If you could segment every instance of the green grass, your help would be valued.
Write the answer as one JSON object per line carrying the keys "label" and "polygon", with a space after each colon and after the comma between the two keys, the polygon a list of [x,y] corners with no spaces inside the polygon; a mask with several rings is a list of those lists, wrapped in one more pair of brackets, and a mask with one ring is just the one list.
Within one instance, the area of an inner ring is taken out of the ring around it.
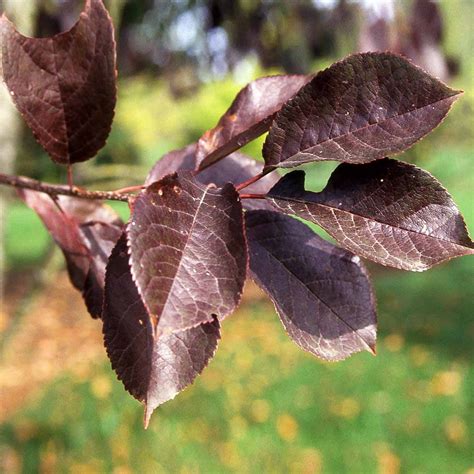
{"label": "green grass", "polygon": [[122,466],[134,472],[200,472],[207,473],[242,472],[257,473],[316,472],[310,468],[321,464],[326,473],[378,473],[382,462],[399,462],[403,473],[465,473],[472,465],[469,431],[474,373],[469,365],[473,324],[470,308],[473,292],[465,283],[472,275],[470,262],[459,260],[424,274],[385,273],[376,279],[379,304],[380,333],[377,358],[363,352],[339,364],[322,363],[298,349],[288,340],[270,304],[258,303],[248,304],[224,325],[224,334],[217,356],[195,385],[157,411],[148,431],[142,429],[142,410],[115,379],[108,365],[99,361],[85,376],[67,376],[48,387],[38,403],[28,408],[0,427],[1,444],[5,452],[13,451],[21,455],[24,472],[35,472],[53,458],[55,471],[110,472]]}
{"label": "green grass", "polygon": [[5,248],[7,269],[16,271],[39,262],[47,249],[50,238],[42,223],[35,213],[26,207],[23,203],[15,201],[8,207],[5,223],[5,231],[6,235]]}

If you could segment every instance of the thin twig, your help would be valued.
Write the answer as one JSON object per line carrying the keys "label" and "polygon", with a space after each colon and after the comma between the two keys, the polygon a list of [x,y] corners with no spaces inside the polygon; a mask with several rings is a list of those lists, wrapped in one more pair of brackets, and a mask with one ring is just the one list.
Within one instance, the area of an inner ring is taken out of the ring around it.
{"label": "thin twig", "polygon": [[262,178],[271,171],[273,170],[271,169],[264,169],[262,172],[243,182],[236,186],[236,190],[239,191],[249,186]]}
{"label": "thin twig", "polygon": [[118,193],[114,191],[92,191],[75,186],[71,187],[63,185],[59,185],[47,183],[21,176],[9,175],[0,173],[0,184],[22,189],[29,189],[40,192],[43,192],[53,197],[55,196],[62,195],[75,197],[83,199],[96,200],[109,200],[127,202],[134,195],[123,193]]}

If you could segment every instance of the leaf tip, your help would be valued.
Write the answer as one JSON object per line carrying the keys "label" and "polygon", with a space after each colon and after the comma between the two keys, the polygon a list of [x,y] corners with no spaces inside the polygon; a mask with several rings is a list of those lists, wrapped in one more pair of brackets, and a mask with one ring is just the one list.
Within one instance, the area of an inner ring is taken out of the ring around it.
{"label": "leaf tip", "polygon": [[149,403],[145,403],[145,408],[143,424],[144,424],[144,428],[145,430],[148,429],[152,414],[153,414],[155,407],[151,406]]}

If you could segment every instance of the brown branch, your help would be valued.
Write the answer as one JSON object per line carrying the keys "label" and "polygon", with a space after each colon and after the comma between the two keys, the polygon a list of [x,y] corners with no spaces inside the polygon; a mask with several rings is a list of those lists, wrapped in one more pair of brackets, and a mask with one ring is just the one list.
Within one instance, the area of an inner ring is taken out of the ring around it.
{"label": "brown branch", "polygon": [[83,199],[96,200],[109,200],[126,202],[134,195],[112,191],[92,191],[77,187],[77,186],[70,187],[66,185],[59,185],[46,183],[26,177],[11,175],[0,173],[0,184],[22,189],[28,189],[45,193],[53,197],[55,196],[62,195],[75,197]]}

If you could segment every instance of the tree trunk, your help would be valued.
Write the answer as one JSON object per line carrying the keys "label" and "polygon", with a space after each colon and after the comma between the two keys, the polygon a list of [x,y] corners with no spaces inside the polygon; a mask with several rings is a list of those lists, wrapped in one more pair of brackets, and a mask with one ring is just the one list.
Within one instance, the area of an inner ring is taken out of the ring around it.
{"label": "tree trunk", "polygon": [[[19,130],[19,118],[6,88],[2,82],[0,86],[0,132],[0,171],[4,173],[10,173],[14,171],[14,163],[16,152],[16,147]],[[5,12],[23,34],[32,35],[37,6],[37,0],[0,0],[0,12]],[[6,193],[3,189],[0,193],[0,301],[3,301],[5,266],[5,228],[7,208]],[[0,46],[0,66],[1,64],[1,44]]]}

